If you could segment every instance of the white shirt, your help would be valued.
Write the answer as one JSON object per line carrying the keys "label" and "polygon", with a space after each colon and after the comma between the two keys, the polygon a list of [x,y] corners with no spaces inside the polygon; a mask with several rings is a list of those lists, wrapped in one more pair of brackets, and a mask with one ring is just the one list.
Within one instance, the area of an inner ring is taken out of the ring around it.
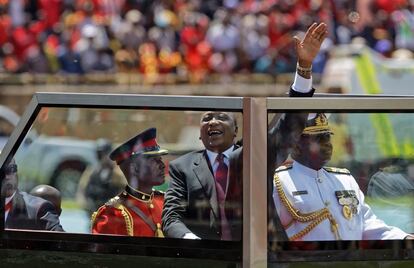
{"label": "white shirt", "polygon": [[303,93],[307,93],[311,91],[312,87],[312,75],[310,79],[307,79],[297,74],[297,71],[295,74],[294,84],[293,82],[292,89],[295,91]]}
{"label": "white shirt", "polygon": [[[370,208],[364,201],[364,196],[355,180],[351,174],[328,172],[326,169],[314,170],[294,161],[291,168],[276,172],[281,183],[283,191],[293,207],[303,214],[314,212],[326,207],[338,224],[338,230],[340,239],[345,240],[361,240],[404,239],[408,234],[396,227],[388,226],[381,220],[376,217]],[[331,224],[329,220],[325,219],[307,234],[299,239],[309,241],[336,240],[335,234],[331,230]],[[354,191],[355,195],[359,202],[356,207],[357,211],[349,220],[345,217],[343,211],[343,205],[339,204],[339,200],[335,194],[336,191]],[[292,216],[281,202],[276,187],[274,187],[273,197],[277,211],[283,226],[287,226],[292,221]],[[311,222],[302,223],[295,221],[291,225],[285,228],[288,238],[305,229]]]}
{"label": "white shirt", "polygon": [[[216,153],[206,149],[207,155],[211,166],[213,170],[213,174],[215,174],[216,171],[219,163],[216,160],[218,153]],[[225,151],[221,153],[224,155],[223,161],[229,168],[229,157],[232,151],[233,153],[234,149],[234,145],[232,145]],[[226,188],[225,195],[227,194],[228,184],[229,184],[229,180],[227,178],[227,183]]]}

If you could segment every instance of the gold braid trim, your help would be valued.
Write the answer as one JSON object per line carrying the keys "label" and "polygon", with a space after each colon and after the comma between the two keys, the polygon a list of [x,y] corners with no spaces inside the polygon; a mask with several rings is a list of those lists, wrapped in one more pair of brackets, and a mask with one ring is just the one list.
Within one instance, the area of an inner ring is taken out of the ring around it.
{"label": "gold braid trim", "polygon": [[100,213],[100,211],[102,207],[100,208],[91,215],[91,220],[90,229],[91,229],[90,231],[92,232],[93,227],[95,223],[98,213]]}
{"label": "gold braid trim", "polygon": [[307,234],[311,231],[325,219],[329,219],[331,226],[331,230],[335,235],[336,239],[338,240],[340,239],[338,231],[338,225],[336,221],[330,212],[326,207],[322,209],[309,213],[301,213],[299,210],[295,209],[284,193],[279,177],[276,172],[274,175],[274,184],[278,193],[280,199],[282,203],[286,208],[293,219],[288,225],[283,227],[286,229],[291,225],[292,225],[294,220],[304,223],[307,222],[312,222],[303,229],[303,230],[295,234],[288,239],[291,240],[296,240],[301,238]]}
{"label": "gold braid trim", "polygon": [[122,205],[118,205],[120,206],[118,207],[121,211],[121,213],[124,218],[126,225],[127,234],[130,236],[134,236],[133,224],[133,220],[132,216],[128,210]]}
{"label": "gold braid trim", "polygon": [[121,210],[121,214],[124,218],[125,221],[127,234],[130,236],[134,236],[133,224],[133,220],[132,216],[128,210],[120,203],[120,199],[118,196],[111,199],[102,206],[95,212],[91,215],[91,233],[97,217],[102,211],[105,207],[113,207],[116,209]]}

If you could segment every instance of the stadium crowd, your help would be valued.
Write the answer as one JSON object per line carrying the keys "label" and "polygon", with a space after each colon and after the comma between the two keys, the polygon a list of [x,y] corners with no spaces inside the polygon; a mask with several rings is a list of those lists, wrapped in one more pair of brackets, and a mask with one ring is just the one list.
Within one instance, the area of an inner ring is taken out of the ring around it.
{"label": "stadium crowd", "polygon": [[150,80],[160,74],[174,74],[187,77],[190,82],[203,82],[210,73],[228,74],[233,73],[265,73],[273,75],[295,71],[296,60],[291,42],[293,35],[302,33],[313,21],[325,21],[329,28],[329,35],[313,65],[313,72],[322,73],[331,46],[350,43],[354,37],[361,36],[366,40],[366,44],[386,57],[399,48],[414,50],[414,1],[408,0],[390,1],[386,0],[221,0],[56,0],[0,0],[0,70],[4,73],[24,73],[71,74],[127,72],[144,74]]}

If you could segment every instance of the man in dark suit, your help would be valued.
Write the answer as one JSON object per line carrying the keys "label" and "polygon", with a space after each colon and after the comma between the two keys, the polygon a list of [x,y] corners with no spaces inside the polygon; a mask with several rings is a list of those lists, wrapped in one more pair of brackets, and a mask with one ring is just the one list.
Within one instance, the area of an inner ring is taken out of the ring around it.
{"label": "man in dark suit", "polygon": [[2,179],[2,194],[5,198],[5,228],[18,229],[40,230],[57,231],[64,231],[60,223],[58,213],[54,205],[50,202],[44,199],[18,190],[18,183],[17,166],[13,158],[5,167],[0,176]]}
{"label": "man in dark suit", "polygon": [[[242,203],[241,184],[242,176],[227,176],[229,168],[229,159],[235,149],[239,154],[235,158],[240,159],[241,151],[234,141],[238,131],[237,122],[233,114],[219,111],[210,111],[203,114],[200,123],[200,137],[206,149],[189,153],[171,162],[169,168],[171,180],[169,187],[166,193],[162,219],[164,233],[169,237],[190,239],[241,240],[241,221]],[[311,77],[311,63],[319,51],[322,42],[327,34],[325,23],[318,24],[314,23],[309,29],[302,40],[295,38],[298,59],[297,74],[289,96],[313,96]],[[292,116],[284,115],[278,120],[274,120],[269,128],[269,143],[268,152],[273,152],[269,158],[269,164],[273,169],[287,154],[287,150],[292,133],[292,129],[300,134],[306,122],[306,116],[299,116],[295,122],[286,123]],[[236,169],[241,168],[241,162],[239,161]],[[221,183],[223,176],[225,183]]]}

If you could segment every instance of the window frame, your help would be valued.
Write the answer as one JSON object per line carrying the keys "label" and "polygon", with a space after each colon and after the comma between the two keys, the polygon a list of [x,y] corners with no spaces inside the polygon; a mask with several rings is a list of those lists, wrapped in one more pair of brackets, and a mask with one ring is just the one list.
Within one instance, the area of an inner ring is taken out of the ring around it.
{"label": "window frame", "polygon": [[[28,249],[38,251],[50,250],[67,252],[116,254],[155,257],[165,257],[191,259],[208,259],[231,263],[242,263],[242,241],[223,241],[205,240],[167,239],[154,238],[66,233],[58,233],[43,231],[17,230],[4,230],[4,220],[0,220],[0,249],[13,249],[24,250]],[[177,96],[166,96],[131,94],[112,94],[64,93],[36,93],[33,97],[21,119],[11,135],[0,156],[0,167],[4,165],[11,156],[15,154],[41,109],[47,107],[71,108],[69,107],[86,108],[131,109],[169,110],[180,111],[199,111],[220,110],[243,113],[243,98],[239,97]],[[4,219],[4,196],[0,201],[0,216]]]}
{"label": "window frame", "polygon": [[[0,250],[14,249],[18,250],[70,252],[93,254],[137,256],[208,260],[217,260],[229,263],[241,264],[245,267],[270,266],[276,263],[302,262],[363,261],[388,261],[414,260],[413,242],[408,240],[394,241],[346,241],[304,242],[315,247],[311,250],[297,250],[297,242],[280,241],[276,243],[283,249],[275,253],[268,253],[267,228],[267,195],[262,193],[267,192],[266,155],[268,113],[279,112],[298,112],[302,111],[313,112],[321,111],[326,112],[407,112],[414,113],[414,96],[343,96],[304,98],[224,97],[188,96],[168,96],[125,94],[51,93],[35,93],[19,123],[10,137],[0,156],[1,167],[15,153],[41,108],[46,107],[70,107],[128,109],[141,108],[157,110],[192,110],[196,111],[221,110],[241,112],[243,118],[243,242],[227,241],[196,240],[123,237],[119,236],[45,232],[39,231],[24,231],[4,230],[4,222],[0,220]],[[0,215],[4,217],[4,198],[0,202]]]}
{"label": "window frame", "polygon": [[[362,240],[360,241],[275,241],[273,246],[280,249],[275,251],[268,250],[268,267],[278,262],[301,262],[305,261],[318,262],[353,261],[382,261],[387,260],[391,261],[414,260],[413,240]],[[413,113],[414,117],[414,96],[362,95],[330,95],[320,94],[319,96],[311,98],[267,98],[267,115],[274,113],[294,112],[304,112],[315,113],[319,112],[330,113]]]}

